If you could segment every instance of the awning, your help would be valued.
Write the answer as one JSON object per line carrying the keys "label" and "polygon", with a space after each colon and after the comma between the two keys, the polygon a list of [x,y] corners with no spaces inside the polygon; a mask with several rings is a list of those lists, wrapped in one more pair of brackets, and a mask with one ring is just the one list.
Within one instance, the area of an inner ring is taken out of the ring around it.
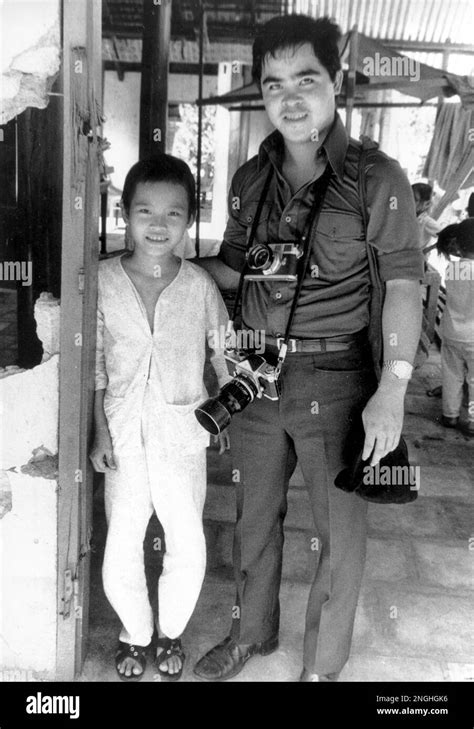
{"label": "awning", "polygon": [[[359,33],[357,37],[358,47],[356,70],[355,102],[370,102],[371,92],[393,89],[417,99],[422,103],[439,96],[448,97],[459,94],[464,108],[474,108],[474,89],[468,77],[456,75],[418,62],[385,46],[372,38]],[[259,87],[254,82],[224,94],[196,101],[197,105],[221,104],[226,105],[241,104],[258,107],[263,103]],[[341,61],[346,62],[348,58],[351,33],[344,35],[341,44],[342,51]],[[338,105],[345,105],[345,92],[347,85],[347,72],[346,70],[341,94],[338,98]]]}

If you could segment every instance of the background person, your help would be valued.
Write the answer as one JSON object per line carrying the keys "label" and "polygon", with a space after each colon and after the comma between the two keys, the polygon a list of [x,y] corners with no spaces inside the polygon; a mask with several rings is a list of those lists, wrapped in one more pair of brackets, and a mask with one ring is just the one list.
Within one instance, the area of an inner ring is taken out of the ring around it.
{"label": "background person", "polygon": [[463,394],[463,386],[467,381],[468,391],[468,422],[461,430],[470,437],[474,437],[474,218],[468,218],[458,224],[448,226],[439,236],[438,249],[445,253],[461,256],[456,261],[449,261],[445,275],[446,297],[446,304],[441,322],[442,405],[442,423],[445,427],[452,428],[458,427]]}
{"label": "background person", "polygon": [[436,220],[429,216],[428,212],[431,206],[431,201],[433,192],[433,188],[429,184],[423,183],[414,183],[412,187],[414,197],[417,220],[419,227],[420,244],[423,252],[426,256],[436,246],[436,242],[431,244],[433,239],[441,231],[442,227]]}

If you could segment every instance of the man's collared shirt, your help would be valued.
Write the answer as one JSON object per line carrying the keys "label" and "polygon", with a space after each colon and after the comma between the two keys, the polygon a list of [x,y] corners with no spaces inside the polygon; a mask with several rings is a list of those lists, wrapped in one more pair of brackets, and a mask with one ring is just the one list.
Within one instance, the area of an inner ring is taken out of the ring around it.
{"label": "man's collared shirt", "polygon": [[[356,143],[350,143],[340,117],[336,115],[335,121],[321,148],[320,154],[324,155],[333,172],[316,229],[311,234],[311,255],[290,334],[298,338],[329,337],[354,333],[368,326],[369,318],[370,279],[358,188],[358,171],[359,151]],[[293,194],[281,171],[283,152],[283,137],[275,130],[261,145],[259,154],[242,166],[234,176],[229,196],[229,218],[218,258],[235,270],[241,271],[244,264],[248,232],[252,224],[260,196],[271,165],[274,172],[258,225],[254,242],[271,243],[297,241],[303,232],[319,180],[311,180]],[[412,190],[398,163],[377,150],[376,161],[367,172],[368,229],[367,240],[377,251],[381,279],[423,279],[423,258],[419,248],[418,233]],[[281,336],[285,331],[295,287],[295,282],[250,281],[244,284],[242,313],[244,324],[251,329],[264,331],[269,336]]]}

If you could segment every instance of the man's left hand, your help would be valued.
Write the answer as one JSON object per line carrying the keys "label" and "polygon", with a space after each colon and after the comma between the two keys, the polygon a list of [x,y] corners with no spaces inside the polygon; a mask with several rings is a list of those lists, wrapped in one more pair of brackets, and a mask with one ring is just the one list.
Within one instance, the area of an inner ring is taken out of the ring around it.
{"label": "man's left hand", "polygon": [[370,465],[374,466],[386,455],[397,447],[401,434],[403,424],[405,388],[388,388],[381,385],[367,404],[362,414],[362,419],[365,431],[365,439],[362,457],[364,461],[372,455]]}

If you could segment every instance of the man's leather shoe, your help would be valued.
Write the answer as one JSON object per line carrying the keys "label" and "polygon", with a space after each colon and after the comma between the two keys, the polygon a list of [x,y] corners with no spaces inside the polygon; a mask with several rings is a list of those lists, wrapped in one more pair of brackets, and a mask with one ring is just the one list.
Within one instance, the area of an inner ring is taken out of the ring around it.
{"label": "man's leather shoe", "polygon": [[326,674],[322,674],[310,673],[304,668],[299,678],[299,682],[336,682],[339,676],[339,672],[332,673]]}
{"label": "man's leather shoe", "polygon": [[474,422],[470,421],[469,421],[460,428],[463,434],[471,438],[474,437]]}
{"label": "man's leather shoe", "polygon": [[254,655],[268,655],[278,648],[278,638],[273,638],[263,642],[249,645],[236,643],[232,637],[228,636],[224,641],[213,648],[204,656],[199,660],[194,669],[194,674],[201,679],[218,681],[229,679],[237,675],[243,668],[246,662]]}
{"label": "man's leather shoe", "polygon": [[451,428],[456,428],[458,424],[459,418],[457,417],[450,417],[442,415],[441,419],[441,423],[444,427]]}

